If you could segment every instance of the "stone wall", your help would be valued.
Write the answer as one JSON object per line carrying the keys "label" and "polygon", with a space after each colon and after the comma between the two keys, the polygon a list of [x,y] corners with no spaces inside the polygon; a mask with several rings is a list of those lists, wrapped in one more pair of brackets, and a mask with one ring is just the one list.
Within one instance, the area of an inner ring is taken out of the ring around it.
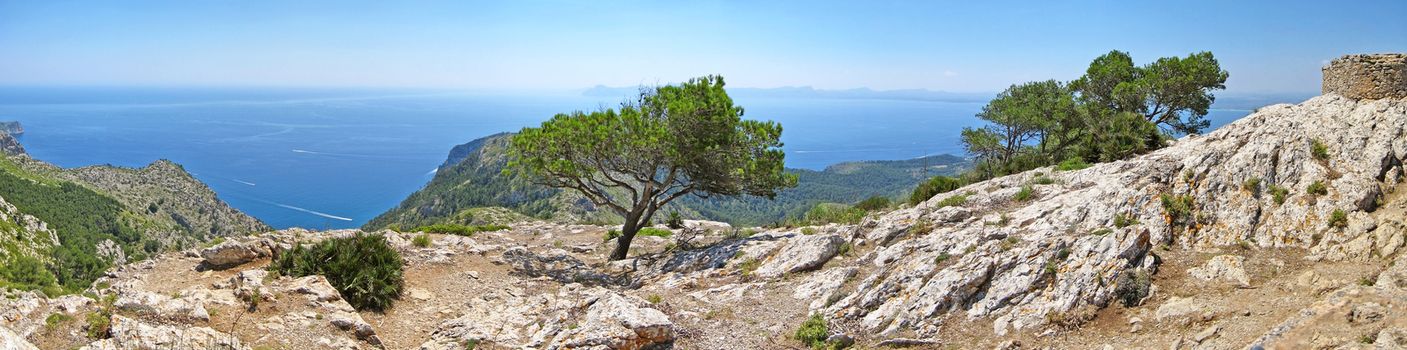
{"label": "stone wall", "polygon": [[1347,97],[1357,99],[1407,98],[1407,54],[1395,53],[1391,54],[1371,54],[1349,55],[1336,59],[1323,68],[1322,94],[1336,94]]}

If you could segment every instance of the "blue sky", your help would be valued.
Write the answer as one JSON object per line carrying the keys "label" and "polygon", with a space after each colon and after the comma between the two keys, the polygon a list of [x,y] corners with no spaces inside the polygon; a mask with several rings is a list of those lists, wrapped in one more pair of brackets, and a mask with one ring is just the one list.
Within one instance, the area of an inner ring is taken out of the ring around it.
{"label": "blue sky", "polygon": [[722,73],[733,87],[813,86],[819,88],[927,89],[953,91],[996,91],[1018,81],[1077,78],[1091,59],[1112,49],[1128,50],[1140,64],[1164,56],[1210,50],[1231,74],[1228,93],[1310,92],[1318,90],[1319,66],[1343,53],[1407,52],[1407,1],[1318,2],[1296,1],[997,1],[969,2],[909,1],[376,1],[0,1],[0,85],[289,86],[421,87],[495,89],[574,89],[596,85],[625,86],[674,82],[702,74]]}

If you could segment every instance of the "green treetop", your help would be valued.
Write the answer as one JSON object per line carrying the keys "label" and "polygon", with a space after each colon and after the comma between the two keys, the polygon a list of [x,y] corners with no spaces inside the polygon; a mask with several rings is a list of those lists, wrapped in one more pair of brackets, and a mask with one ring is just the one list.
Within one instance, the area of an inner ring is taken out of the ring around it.
{"label": "green treetop", "polygon": [[709,76],[689,80],[682,84],[642,90],[637,100],[623,104],[618,111],[612,109],[556,115],[536,128],[525,128],[515,136],[509,149],[511,159],[508,171],[521,171],[541,185],[575,190],[599,207],[604,207],[622,216],[626,220],[610,260],[624,259],[636,233],[648,224],[657,210],[671,201],[690,194],[702,197],[751,195],[772,198],[779,189],[795,186],[797,177],[783,172],[784,154],[779,140],[783,128],[777,123],[742,119],[744,109],[735,105],[725,91],[723,77]]}

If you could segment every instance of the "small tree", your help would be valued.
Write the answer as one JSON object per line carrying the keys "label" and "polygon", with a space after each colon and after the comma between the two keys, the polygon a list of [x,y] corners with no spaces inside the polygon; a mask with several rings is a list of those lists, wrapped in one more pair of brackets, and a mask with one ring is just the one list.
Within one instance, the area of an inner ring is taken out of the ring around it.
{"label": "small tree", "polygon": [[537,128],[525,128],[512,139],[509,171],[523,171],[538,184],[574,190],[599,207],[607,208],[625,218],[621,234],[610,260],[625,259],[632,240],[641,227],[647,226],[655,212],[666,203],[690,194],[701,197],[750,195],[773,198],[779,189],[795,186],[796,176],[783,172],[784,154],[779,140],[782,129],[779,123],[742,120],[743,108],[734,105],[725,91],[723,77],[709,76],[690,80],[683,84],[642,90],[636,101],[624,103],[618,111],[610,109],[557,115]]}

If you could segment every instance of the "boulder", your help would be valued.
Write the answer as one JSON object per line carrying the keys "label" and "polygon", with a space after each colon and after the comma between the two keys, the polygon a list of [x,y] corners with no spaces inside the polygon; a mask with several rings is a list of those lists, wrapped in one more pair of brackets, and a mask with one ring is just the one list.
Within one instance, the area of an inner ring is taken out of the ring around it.
{"label": "boulder", "polygon": [[242,242],[235,240],[228,240],[211,247],[203,249],[200,254],[203,259],[206,266],[219,269],[241,265],[261,258],[270,257],[272,254],[268,249],[259,244],[250,242]]}
{"label": "boulder", "polygon": [[800,235],[786,239],[785,246],[781,249],[771,258],[761,264],[755,272],[756,276],[764,278],[776,278],[784,274],[808,271],[819,268],[833,257],[838,254],[841,246],[845,243],[845,239],[836,233],[827,235]]}
{"label": "boulder", "polygon": [[114,304],[118,309],[155,317],[163,320],[184,321],[209,321],[210,317],[202,301],[184,297],[178,298],[142,290],[131,289],[120,292]]}
{"label": "boulder", "polygon": [[566,330],[555,337],[549,343],[548,348],[572,349],[577,348],[600,348],[625,350],[666,348],[672,345],[675,338],[673,323],[661,312],[652,308],[642,306],[643,303],[612,292],[605,292],[591,302],[577,328]]}

